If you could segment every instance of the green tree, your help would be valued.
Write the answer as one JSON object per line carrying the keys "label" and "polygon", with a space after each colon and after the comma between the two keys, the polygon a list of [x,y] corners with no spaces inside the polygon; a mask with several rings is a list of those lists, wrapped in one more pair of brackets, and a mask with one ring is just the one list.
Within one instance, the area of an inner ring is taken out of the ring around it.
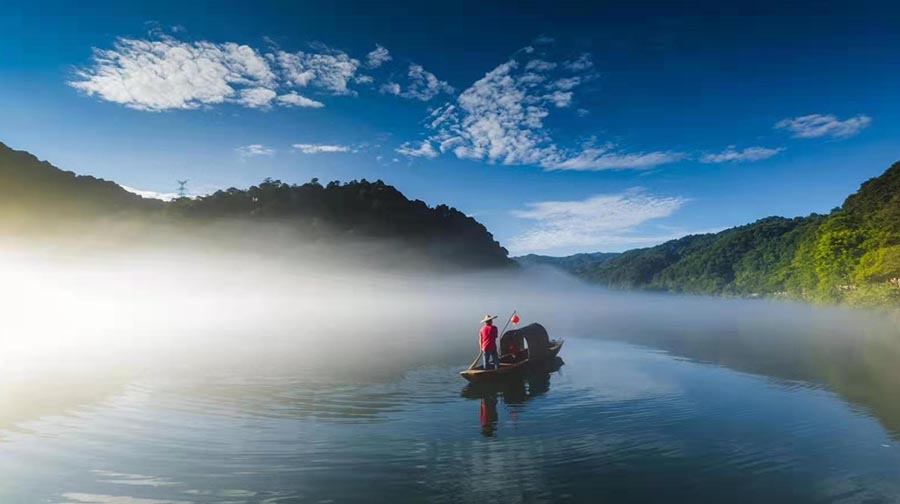
{"label": "green tree", "polygon": [[900,278],[900,245],[893,245],[895,246],[884,247],[869,251],[862,256],[854,273],[854,278],[857,282],[862,283],[884,282],[896,278]]}

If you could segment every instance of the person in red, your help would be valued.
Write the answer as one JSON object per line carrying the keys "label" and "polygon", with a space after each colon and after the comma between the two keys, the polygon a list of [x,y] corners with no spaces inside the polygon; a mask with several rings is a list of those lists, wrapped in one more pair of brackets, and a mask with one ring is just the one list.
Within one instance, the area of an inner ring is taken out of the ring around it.
{"label": "person in red", "polygon": [[497,327],[493,325],[493,321],[497,316],[486,315],[482,320],[483,326],[480,331],[480,343],[483,354],[483,370],[494,369],[499,369],[500,365],[496,342],[498,335],[498,331]]}

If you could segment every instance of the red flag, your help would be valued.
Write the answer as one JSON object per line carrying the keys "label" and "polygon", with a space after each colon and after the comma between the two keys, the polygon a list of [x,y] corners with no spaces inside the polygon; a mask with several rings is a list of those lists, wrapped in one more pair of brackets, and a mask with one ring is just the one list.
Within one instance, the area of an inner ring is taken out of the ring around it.
{"label": "red flag", "polygon": [[513,325],[517,325],[520,321],[520,320],[519,316],[515,313],[514,313],[510,320],[510,321]]}

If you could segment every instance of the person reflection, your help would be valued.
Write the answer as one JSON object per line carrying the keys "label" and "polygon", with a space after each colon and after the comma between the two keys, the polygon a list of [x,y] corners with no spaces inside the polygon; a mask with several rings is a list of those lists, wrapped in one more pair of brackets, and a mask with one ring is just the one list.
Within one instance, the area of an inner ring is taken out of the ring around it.
{"label": "person reflection", "polygon": [[495,431],[498,418],[497,411],[497,399],[496,394],[486,394],[481,398],[480,412],[481,434],[487,437],[492,437]]}

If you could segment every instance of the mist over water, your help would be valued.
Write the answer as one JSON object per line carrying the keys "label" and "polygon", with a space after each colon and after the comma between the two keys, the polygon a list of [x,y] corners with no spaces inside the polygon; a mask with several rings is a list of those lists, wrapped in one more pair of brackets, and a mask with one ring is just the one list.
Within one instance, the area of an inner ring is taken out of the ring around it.
{"label": "mist over water", "polygon": [[[606,291],[548,269],[466,273],[380,266],[378,254],[403,259],[404,251],[384,247],[296,247],[274,238],[248,247],[189,246],[178,242],[142,248],[86,242],[77,247],[9,243],[0,253],[0,299],[6,311],[0,326],[0,471],[3,502],[296,502],[394,496],[401,501],[471,501],[484,494],[516,501],[588,501],[596,495],[649,503],[668,493],[701,502],[743,495],[746,502],[790,494],[794,501],[894,502],[899,494],[900,405],[894,400],[900,383],[900,336],[895,315],[793,303]],[[478,321],[485,313],[506,317],[515,308],[526,323],[541,322],[554,338],[566,338],[561,369],[495,389],[473,389],[456,375],[476,357]],[[484,407],[497,418],[478,419]],[[500,482],[518,481],[514,491]]]}

